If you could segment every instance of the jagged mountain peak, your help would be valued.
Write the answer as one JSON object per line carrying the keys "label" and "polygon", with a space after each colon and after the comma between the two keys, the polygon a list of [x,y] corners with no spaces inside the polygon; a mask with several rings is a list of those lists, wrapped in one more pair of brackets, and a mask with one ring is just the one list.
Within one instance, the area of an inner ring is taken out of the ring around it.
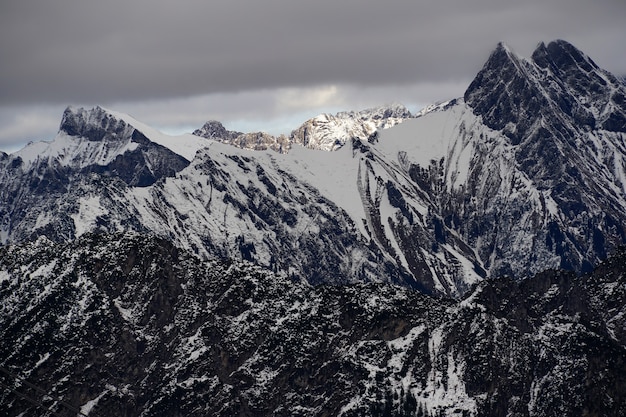
{"label": "jagged mountain peak", "polygon": [[91,165],[107,165],[118,156],[128,151],[133,151],[141,144],[149,143],[148,139],[120,117],[109,111],[99,106],[89,109],[81,107],[68,106],[63,113],[58,133],[52,141],[32,142],[20,150],[14,153],[12,157],[19,158],[26,164],[25,168],[43,163],[63,166],[84,167]]}
{"label": "jagged mountain peak", "polygon": [[551,97],[566,114],[578,120],[582,120],[591,128],[601,128],[605,130],[617,132],[626,132],[626,89],[623,83],[612,74],[602,69],[588,56],[568,42],[561,40],[557,40],[546,45],[541,43],[533,54],[532,59],[534,64],[544,72],[543,84],[547,86],[546,90]]}
{"label": "jagged mountain peak", "polygon": [[210,139],[234,139],[238,136],[243,134],[242,132],[234,131],[227,130],[221,122],[216,120],[208,120],[200,129],[196,129],[192,134],[198,136]]}
{"label": "jagged mountain peak", "polygon": [[335,116],[340,118],[347,117],[357,117],[364,119],[378,120],[392,118],[400,118],[405,119],[413,117],[411,113],[402,103],[390,103],[365,109],[358,111],[346,111],[337,113]]}
{"label": "jagged mountain peak", "polygon": [[330,151],[339,149],[348,141],[354,138],[367,141],[379,129],[386,129],[402,122],[407,119],[414,117],[406,107],[401,104],[395,103],[358,111],[345,111],[334,114],[324,113],[310,119],[305,122],[291,133],[291,140],[295,143],[314,149],[318,149]]}
{"label": "jagged mountain peak", "polygon": [[521,59],[506,42],[502,41],[501,41],[497,43],[496,48],[492,51],[490,60],[492,58],[503,56],[514,59]]}
{"label": "jagged mountain peak", "polygon": [[[134,128],[121,119],[102,107],[98,106],[88,109],[81,107],[68,106],[63,113],[59,131],[65,133],[70,136],[84,138],[91,141],[101,141],[104,139],[112,139],[123,138]],[[115,131],[114,135],[107,134]],[[136,138],[140,141],[145,138]]]}
{"label": "jagged mountain peak", "polygon": [[529,60],[519,57],[501,43],[491,55],[465,92],[464,99],[477,115],[481,116],[485,124],[495,130],[501,130],[515,146],[538,131],[546,129],[555,135],[563,137],[572,135],[572,131],[581,126],[587,130],[600,129],[616,132],[626,132],[626,90],[616,77],[597,66],[593,60],[566,41],[556,40],[548,44],[540,43]]}
{"label": "jagged mountain peak", "polygon": [[[43,177],[52,176],[57,182],[65,183],[70,181],[70,177],[90,173],[104,174],[108,177],[117,177],[128,185],[139,186],[151,185],[160,178],[173,175],[188,165],[189,161],[184,155],[189,156],[190,152],[185,153],[162,144],[164,137],[155,130],[125,114],[112,111],[99,106],[88,109],[81,107],[68,106],[63,114],[58,134],[52,141],[31,143],[11,156],[21,165],[24,172],[37,171]],[[181,148],[185,141],[181,141],[177,147]]]}
{"label": "jagged mountain peak", "polygon": [[[518,71],[522,70],[522,66],[525,59],[517,54],[509,45],[503,42],[499,42],[494,50],[492,51],[479,74],[487,72],[497,68],[497,69],[504,70],[509,68]],[[472,90],[472,85],[470,85],[467,90]]]}
{"label": "jagged mountain peak", "polygon": [[521,73],[524,59],[516,54],[505,42],[499,42],[496,47],[491,53],[483,66],[467,89],[464,96],[467,102],[473,101],[473,96],[481,94],[487,80],[496,76],[498,79],[503,78],[511,79],[514,75]]}
{"label": "jagged mountain peak", "polygon": [[[478,115],[482,116],[484,124],[495,130],[503,130],[508,127],[523,125],[526,130],[529,118],[525,111],[538,111],[538,107],[542,106],[543,95],[537,89],[530,74],[529,62],[513,53],[502,41],[491,54],[464,94],[465,103]],[[514,144],[521,140],[518,134],[518,128],[513,131],[509,129],[505,133]],[[530,109],[525,109],[527,101],[532,104]]]}
{"label": "jagged mountain peak", "polygon": [[544,42],[539,43],[532,55],[532,59],[534,63],[543,68],[550,66],[553,70],[562,71],[575,66],[587,72],[600,69],[595,62],[585,54],[570,43],[564,40],[559,39],[549,42],[547,46]]}

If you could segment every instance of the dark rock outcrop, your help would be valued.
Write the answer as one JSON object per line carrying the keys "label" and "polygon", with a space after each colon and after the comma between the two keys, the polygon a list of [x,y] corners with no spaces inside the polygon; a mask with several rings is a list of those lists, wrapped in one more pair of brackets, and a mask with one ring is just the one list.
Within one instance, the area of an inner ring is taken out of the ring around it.
{"label": "dark rock outcrop", "polygon": [[71,244],[56,245],[43,238],[31,244],[0,248],[0,381],[5,388],[0,394],[0,405],[8,416],[43,414],[45,409],[62,416],[82,413],[101,416],[290,415],[493,416],[539,416],[622,415],[626,410],[626,314],[626,253],[621,252],[582,278],[568,272],[548,271],[519,283],[508,279],[488,280],[478,285],[464,300],[455,302],[388,285],[323,286],[314,288],[292,282],[246,263],[202,261],[164,240],[141,235],[88,235]]}

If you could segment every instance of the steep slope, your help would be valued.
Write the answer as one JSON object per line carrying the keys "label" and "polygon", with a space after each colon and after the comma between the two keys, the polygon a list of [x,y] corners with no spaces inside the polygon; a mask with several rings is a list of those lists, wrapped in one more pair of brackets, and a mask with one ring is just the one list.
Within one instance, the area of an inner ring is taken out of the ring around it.
{"label": "steep slope", "polygon": [[[55,239],[65,240],[74,238],[78,232],[71,216],[78,210],[79,198],[96,190],[106,192],[106,188],[147,187],[166,177],[171,177],[188,165],[196,150],[202,147],[207,141],[191,135],[182,138],[165,136],[127,116],[98,107],[88,110],[69,107],[64,113],[58,135],[50,142],[31,143],[16,153],[4,156],[0,162],[0,242],[28,240],[43,234]],[[122,219],[124,223],[133,219]]]}
{"label": "steep slope", "polygon": [[[518,277],[552,268],[561,268],[582,272],[586,271],[621,244],[626,243],[626,148],[624,129],[620,122],[626,109],[622,96],[626,93],[624,86],[611,75],[600,69],[586,56],[564,41],[555,41],[547,46],[540,44],[530,61],[520,58],[501,43],[465,93],[465,99],[453,100],[434,107],[397,127],[381,132],[375,148],[385,154],[384,159],[404,172],[432,204],[429,208],[438,242],[454,239],[465,244],[464,257],[481,266],[488,276],[508,275]],[[455,242],[457,252],[463,245]]]}
{"label": "steep slope", "polygon": [[[204,145],[209,146],[199,151],[192,163],[172,177],[166,177],[145,188],[126,183],[113,171],[100,175],[84,175],[83,171],[69,167],[66,177],[73,180],[49,181],[50,186],[60,187],[58,191],[29,197],[30,205],[19,197],[25,188],[18,184],[9,185],[17,190],[14,200],[23,211],[19,216],[8,206],[4,242],[18,241],[44,235],[54,240],[68,240],[90,231],[151,231],[207,258],[224,257],[249,260],[273,269],[295,274],[314,284],[326,282],[390,281],[431,292],[458,295],[482,275],[473,253],[461,244],[444,245],[438,256],[429,256],[423,249],[437,246],[436,236],[428,230],[432,220],[428,215],[430,202],[423,200],[408,176],[379,156],[374,157],[369,145],[356,139],[337,152],[330,153],[295,147],[287,156],[269,152],[252,152],[191,136],[198,141],[182,147],[183,151]],[[142,135],[183,154],[179,138],[169,138],[124,115],[108,112],[126,126],[138,126]],[[25,181],[34,174],[19,165],[16,169]],[[397,216],[406,220],[407,226],[398,229],[398,223],[389,223]],[[5,160],[8,168],[18,157],[13,154]],[[14,174],[9,169],[5,182],[9,184]]]}
{"label": "steep slope", "polygon": [[[303,125],[308,133],[298,139],[308,147],[338,149],[330,153],[293,144],[288,154],[241,149],[218,142],[240,140],[262,148],[265,140],[232,132],[215,123],[206,124],[203,135],[228,137],[215,142],[195,135],[167,136],[126,115],[100,109],[67,111],[58,137],[51,143],[33,144],[15,154],[0,158],[0,207],[2,243],[18,242],[44,235],[55,241],[68,241],[90,231],[132,231],[154,233],[206,258],[244,259],[312,283],[393,282],[430,293],[458,297],[483,278],[508,275],[518,279],[553,267],[584,273],[626,241],[626,165],[624,85],[566,42],[557,41],[538,47],[530,61],[519,57],[502,44],[498,46],[462,98],[432,106],[413,119],[403,106],[326,116],[327,123]],[[376,131],[368,130],[402,121],[400,125]]]}
{"label": "steep slope", "polygon": [[388,281],[419,288],[427,292],[459,295],[484,274],[474,252],[450,232],[432,213],[436,213],[436,202],[428,197],[400,166],[371,145],[355,139],[338,151],[331,153],[295,147],[287,156],[269,152],[253,152],[215,143],[200,151],[190,165],[176,176],[142,189],[116,187],[91,190],[80,198],[80,204],[73,218],[78,231],[150,230],[206,257],[226,257],[249,260],[271,268],[295,273],[313,284],[324,282]]}
{"label": "steep slope", "polygon": [[[465,93],[465,101],[475,114],[489,127],[504,135],[498,147],[509,150],[519,181],[530,186],[528,203],[535,208],[520,208],[516,202],[510,211],[514,223],[526,217],[525,226],[534,231],[536,238],[525,247],[541,258],[556,257],[553,267],[585,271],[618,245],[626,242],[626,145],[625,140],[626,88],[613,76],[597,67],[593,61],[565,41],[555,41],[546,46],[540,43],[531,61],[522,60],[500,44]],[[451,206],[452,212],[471,213],[487,202],[495,209],[479,216],[465,215],[460,220],[466,229],[479,228],[486,215],[497,218],[503,216],[501,199],[488,199],[476,204],[458,203]],[[514,250],[504,242],[520,242],[512,236],[501,240],[492,235],[496,242],[493,249],[479,248],[484,260],[487,251],[509,252]],[[475,182],[486,176],[479,167]],[[476,196],[488,197],[487,193],[477,191]],[[477,167],[489,166],[487,161],[481,161]],[[512,274],[519,265],[511,264]],[[501,191],[504,181],[497,180]],[[511,188],[529,188],[524,185]],[[531,213],[537,213],[531,221]],[[506,265],[497,269],[506,270]]]}
{"label": "steep slope", "polygon": [[626,255],[623,251],[588,276],[551,271],[518,283],[508,279],[486,280],[459,303],[434,299],[405,288],[383,285],[327,286],[311,287],[293,282],[247,263],[203,261],[161,239],[135,234],[86,235],[71,244],[54,244],[43,237],[33,243],[0,248],[0,394],[0,406],[8,416],[39,415],[46,409],[63,416],[87,415],[200,416],[382,415],[401,416],[538,416],[623,415],[626,411],[626,308]]}

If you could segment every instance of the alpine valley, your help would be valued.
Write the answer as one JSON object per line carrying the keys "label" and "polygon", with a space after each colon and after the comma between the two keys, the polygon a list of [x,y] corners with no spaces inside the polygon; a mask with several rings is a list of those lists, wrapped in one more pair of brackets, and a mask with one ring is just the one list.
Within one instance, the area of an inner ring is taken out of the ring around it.
{"label": "alpine valley", "polygon": [[0,153],[0,410],[10,416],[528,416],[626,416],[626,251],[620,247],[626,243],[626,85],[569,43],[559,40],[539,45],[528,60],[499,43],[464,95],[411,114],[403,105],[317,116],[286,136],[228,131],[220,122],[210,121],[190,135],[168,136],[125,114],[101,108],[67,108],[58,134],[52,141],[32,143],[12,154]]}

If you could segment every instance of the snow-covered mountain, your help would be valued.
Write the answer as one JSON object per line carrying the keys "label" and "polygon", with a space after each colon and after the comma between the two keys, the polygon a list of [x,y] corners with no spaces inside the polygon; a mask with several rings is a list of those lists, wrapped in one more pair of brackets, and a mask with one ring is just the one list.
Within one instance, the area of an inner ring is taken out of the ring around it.
{"label": "snow-covered mountain", "polygon": [[[287,156],[271,152],[252,152],[194,136],[168,137],[125,115],[97,108],[90,110],[68,109],[59,134],[52,143],[32,144],[23,150],[3,158],[7,199],[3,207],[3,243],[29,240],[41,234],[55,240],[72,239],[89,231],[117,231],[130,230],[155,233],[208,258],[226,257],[247,259],[273,269],[285,271],[310,283],[330,282],[389,281],[420,288],[425,291],[455,294],[480,278],[462,254],[445,246],[440,257],[429,258],[428,265],[437,273],[416,279],[397,237],[380,214],[381,195],[398,187],[380,181],[397,171],[401,182],[411,187],[409,177],[382,159],[375,166],[371,164],[368,144],[356,138],[339,151],[331,153],[296,146]],[[172,167],[171,171],[152,176],[149,182],[134,182],[126,178],[132,173],[152,170],[160,162],[144,158],[132,166],[128,161],[137,159],[132,153],[145,154],[145,143],[162,152],[163,165]],[[412,204],[424,213],[428,211],[424,202],[409,194]],[[420,238],[427,247],[435,245],[435,239],[423,230]],[[382,207],[383,216],[392,216],[396,208],[388,204]],[[423,257],[416,245],[409,249],[411,257]],[[107,133],[108,125],[120,126],[119,132]],[[177,166],[168,162],[173,155],[181,163]],[[81,159],[81,150],[87,146],[91,151]],[[458,261],[449,267],[445,256]],[[195,158],[186,162],[197,151]],[[127,172],[121,166],[130,166]]]}
{"label": "snow-covered mountain", "polygon": [[359,111],[340,112],[334,115],[325,113],[308,120],[292,132],[288,137],[283,135],[275,136],[263,132],[247,133],[226,130],[224,126],[218,121],[208,121],[202,128],[195,130],[192,134],[233,145],[243,149],[260,150],[270,149],[282,153],[288,152],[295,143],[308,148],[329,151],[336,150],[352,139],[366,140],[372,136],[377,134],[377,130],[391,127],[413,117],[407,108],[399,104],[393,104]]}
{"label": "snow-covered mountain", "polygon": [[[188,156],[184,151],[198,149],[196,156],[186,167],[149,185],[128,183],[101,161],[84,160],[80,171],[66,169],[61,176],[55,168],[65,156],[56,152],[59,143],[71,142],[76,149],[88,140],[79,132],[68,139],[65,127],[40,157],[39,171],[56,179],[43,182],[46,187],[31,182],[34,171],[23,157],[33,145],[5,159],[6,179],[16,191],[8,197],[3,230],[4,242],[16,242],[44,235],[55,240],[68,240],[90,231],[108,232],[130,230],[155,233],[208,258],[216,257],[243,258],[277,270],[282,270],[310,283],[330,282],[389,281],[420,288],[427,292],[439,292],[457,295],[480,278],[473,265],[473,252],[457,246],[453,239],[443,245],[437,256],[425,255],[421,248],[437,246],[436,237],[429,231],[429,202],[422,199],[407,172],[368,143],[355,138],[346,146],[332,153],[295,146],[287,155],[271,152],[254,152],[191,136],[169,138],[148,129],[126,116],[96,108],[85,113],[97,113],[85,119],[85,131],[89,132],[104,124],[103,120],[117,120],[133,132],[144,131],[168,152]],[[394,232],[396,212],[414,226],[407,236]],[[117,135],[126,147],[142,150],[130,136]],[[124,160],[129,154],[123,153],[114,157]],[[415,270],[413,262],[425,259]],[[101,171],[105,175],[84,175]]]}
{"label": "snow-covered mountain", "polygon": [[0,248],[0,407],[7,416],[41,415],[136,416],[477,416],[571,417],[584,415],[619,416],[626,414],[626,254],[622,251],[589,275],[578,277],[572,273],[550,271],[518,283],[509,279],[485,280],[459,302],[434,298],[405,288],[381,284],[309,287],[248,263],[225,261],[204,261],[165,240],[139,234],[85,235],[71,243],[56,244],[43,237],[31,243]]}
{"label": "snow-covered mountain", "polygon": [[[44,235],[55,241],[68,241],[91,231],[108,232],[131,231],[156,234],[207,259],[222,258],[245,259],[310,283],[393,282],[431,293],[458,297],[485,277],[507,275],[519,278],[554,267],[584,272],[626,242],[626,109],[624,85],[567,42],[559,41],[539,46],[530,60],[522,58],[500,44],[462,97],[428,108],[413,119],[402,105],[315,118],[295,132],[289,153],[242,149],[227,145],[246,135],[228,131],[215,121],[205,125],[201,133],[218,141],[194,135],[167,136],[126,115],[102,109],[67,109],[58,136],[50,143],[32,144],[12,155],[0,155],[0,235],[3,244],[25,241]],[[330,152],[310,148],[337,149]]]}
{"label": "snow-covered mountain", "polygon": [[308,121],[284,143],[263,135],[231,132],[215,121],[192,134],[170,137],[125,114],[101,108],[65,110],[58,135],[49,142],[32,143],[14,154],[0,154],[0,408],[6,415],[113,416],[293,416],[626,416],[626,252],[618,247],[626,243],[626,86],[566,41],[540,44],[529,60],[518,56],[503,44],[498,46],[462,97],[430,106],[413,117],[401,107],[325,116]]}
{"label": "snow-covered mountain", "polygon": [[334,115],[328,114],[321,114],[307,121],[291,133],[292,142],[309,148],[329,151],[336,150],[352,139],[367,140],[379,130],[391,127],[413,117],[405,106],[397,104],[363,110],[356,112],[340,112]]}
{"label": "snow-covered mountain", "polygon": [[[577,270],[587,270],[617,246],[626,243],[626,87],[611,74],[601,69],[588,57],[565,41],[555,41],[548,45],[540,44],[529,61],[522,59],[500,44],[465,93],[465,103],[484,125],[498,135],[484,135],[481,145],[485,151],[471,163],[476,171],[468,185],[478,201],[450,201],[448,213],[464,213],[459,220],[469,243],[478,250],[482,257],[515,259],[520,250],[527,251],[526,267],[518,262],[490,262],[490,267],[513,274],[517,268],[527,268],[532,263]],[[485,220],[499,228],[472,238],[473,231],[485,224]],[[494,159],[493,154],[503,155]]]}
{"label": "snow-covered mountain", "polygon": [[165,176],[171,176],[176,172],[184,168],[194,156],[196,151],[205,145],[205,141],[190,135],[178,137],[169,137],[127,115],[98,107],[88,110],[81,108],[68,107],[64,112],[57,136],[50,142],[31,142],[24,148],[11,155],[16,164],[22,164],[24,170],[44,170],[51,167],[65,168],[73,172],[87,173],[93,171],[97,173],[121,178],[130,186],[146,186]]}

